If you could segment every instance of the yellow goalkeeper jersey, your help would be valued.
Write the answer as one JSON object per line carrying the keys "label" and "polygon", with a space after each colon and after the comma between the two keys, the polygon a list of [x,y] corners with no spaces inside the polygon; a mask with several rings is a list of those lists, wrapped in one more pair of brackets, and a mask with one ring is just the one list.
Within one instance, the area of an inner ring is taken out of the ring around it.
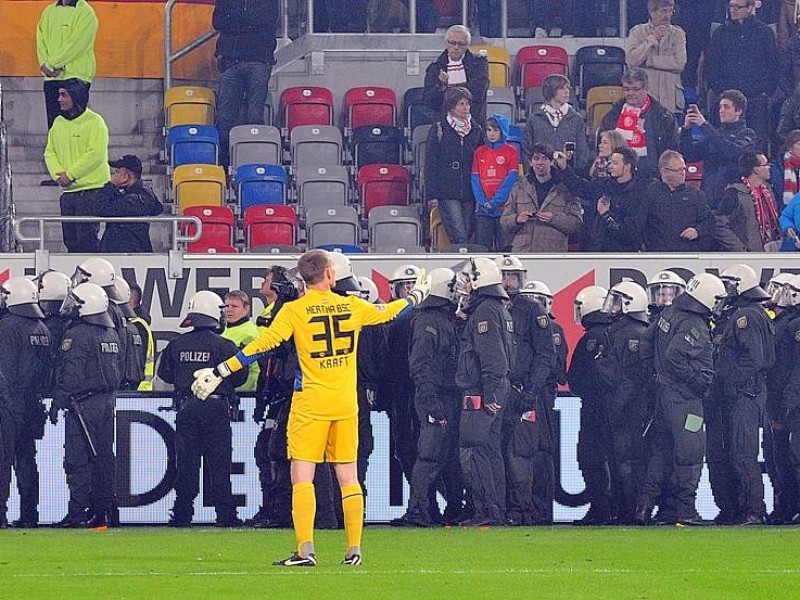
{"label": "yellow goalkeeper jersey", "polygon": [[337,420],[350,418],[357,414],[357,370],[356,359],[359,334],[362,327],[390,321],[402,312],[413,307],[414,301],[411,297],[397,300],[385,305],[375,305],[355,296],[341,296],[330,291],[308,290],[302,298],[284,305],[270,326],[262,330],[260,335],[225,363],[233,373],[255,361],[259,355],[274,348],[293,336],[299,360],[299,371],[296,377],[291,411],[322,420]]}

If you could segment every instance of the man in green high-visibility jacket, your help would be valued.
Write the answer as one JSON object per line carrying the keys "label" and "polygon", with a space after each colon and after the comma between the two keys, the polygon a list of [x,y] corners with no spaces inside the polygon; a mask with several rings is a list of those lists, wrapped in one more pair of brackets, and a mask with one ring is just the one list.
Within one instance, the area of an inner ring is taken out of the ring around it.
{"label": "man in green high-visibility jacket", "polygon": [[[258,327],[249,317],[251,305],[251,300],[246,292],[239,290],[232,290],[225,295],[225,309],[227,322],[222,337],[233,341],[240,350],[259,335]],[[246,382],[235,391],[255,391],[260,369],[258,363],[254,361],[250,366]]]}

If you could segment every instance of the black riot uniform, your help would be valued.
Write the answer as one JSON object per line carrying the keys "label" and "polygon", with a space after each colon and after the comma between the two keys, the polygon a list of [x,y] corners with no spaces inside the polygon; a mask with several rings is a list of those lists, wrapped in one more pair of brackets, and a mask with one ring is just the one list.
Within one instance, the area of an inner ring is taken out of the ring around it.
{"label": "black riot uniform", "polygon": [[409,371],[409,351],[410,331],[412,311],[406,311],[390,322],[386,324],[387,351],[378,396],[378,403],[387,408],[390,421],[391,441],[393,449],[392,456],[398,460],[406,479],[410,481],[417,454],[417,440],[419,433],[418,421],[414,409],[414,384]]}
{"label": "black riot uniform", "polygon": [[[774,326],[759,300],[752,300],[738,295],[734,300],[736,307],[725,324],[720,338],[715,370],[715,418],[722,421],[709,429],[725,432],[713,438],[715,443],[714,451],[709,447],[709,476],[715,500],[722,513],[721,521],[733,520],[742,523],[762,523],[765,510],[763,480],[758,460],[759,448],[759,429],[763,421],[766,402],[766,374],[775,362]],[[716,442],[723,444],[721,449]]]}
{"label": "black riot uniform", "polygon": [[[130,336],[128,330],[128,322],[121,308],[110,300],[108,311],[119,339],[119,353],[118,360],[120,361],[119,368],[121,376],[121,384],[125,381],[127,373],[129,369],[129,360],[130,362],[129,352]],[[142,370],[142,379],[143,377],[143,368]]]}
{"label": "black riot uniform", "polygon": [[14,459],[14,442],[15,424],[10,408],[10,397],[4,375],[0,371],[0,528],[8,527],[7,512],[7,505],[10,488],[11,475]]}
{"label": "black riot uniform", "polygon": [[223,338],[210,327],[196,327],[191,331],[183,334],[171,341],[162,353],[158,371],[159,378],[175,386],[175,399],[178,410],[176,421],[176,443],[177,477],[175,483],[176,496],[170,524],[174,526],[189,526],[194,513],[194,501],[199,492],[200,461],[202,457],[212,488],[204,491],[216,510],[216,523],[221,526],[231,526],[239,523],[231,492],[231,464],[232,444],[229,412],[236,388],[246,381],[248,369],[240,370],[224,380],[215,394],[202,402],[190,392],[195,370],[214,366],[236,353],[239,348],[231,341]]}
{"label": "black riot uniform", "polygon": [[619,524],[632,524],[639,490],[644,480],[643,434],[649,414],[646,390],[648,371],[643,362],[643,338],[647,329],[647,324],[629,315],[621,314],[614,318],[606,330],[607,342],[598,359],[597,370],[607,391],[605,411],[611,443],[609,461],[611,480],[612,513]]}
{"label": "black riot uniform", "polygon": [[[50,346],[49,333],[41,318],[12,313],[4,315],[0,321],[0,369],[5,376],[8,387],[10,406],[15,425],[14,438],[14,466],[20,498],[20,518],[14,525],[24,527],[38,525],[39,475],[36,460],[36,440],[43,438],[47,415],[42,399],[42,392],[50,376]],[[9,492],[6,485],[0,492],[0,508],[4,506]],[[37,316],[41,316],[37,305],[27,305],[23,308],[35,307]],[[24,306],[10,307],[11,312]]]}
{"label": "black riot uniform", "polygon": [[[145,375],[145,366],[147,347],[147,340],[142,336],[141,329],[130,320],[137,317],[134,311],[128,304],[116,305],[123,317],[124,321],[124,332],[126,339],[124,350],[124,368],[121,389],[137,390]],[[118,329],[118,335],[123,335]]]}
{"label": "black riot uniform", "polygon": [[468,320],[463,331],[459,352],[456,382],[462,393],[462,410],[460,424],[460,455],[463,475],[474,509],[474,516],[465,524],[474,525],[505,522],[505,471],[501,448],[502,409],[493,414],[488,407],[492,405],[507,406],[510,387],[509,376],[514,367],[515,347],[513,320],[500,297],[487,295],[483,288],[472,292],[467,310]]}
{"label": "black riot uniform", "polygon": [[374,449],[374,440],[371,421],[371,411],[377,408],[377,391],[380,385],[381,371],[387,350],[386,325],[381,325],[363,328],[359,340],[357,359],[358,438],[357,471],[360,485],[365,497],[367,496],[366,477],[370,457]]}
{"label": "black riot uniform", "polygon": [[412,472],[410,497],[407,512],[401,520],[391,522],[395,525],[409,525],[426,527],[434,524],[439,514],[431,514],[430,499],[440,473],[446,475],[444,487],[446,501],[451,513],[459,510],[462,500],[460,474],[448,468],[456,451],[456,434],[458,405],[460,396],[455,381],[458,342],[453,305],[448,299],[430,295],[415,311],[411,324],[411,340],[410,367],[415,386],[414,406],[419,424],[418,456]]}
{"label": "black riot uniform", "polygon": [[672,478],[670,506],[674,507],[676,521],[690,523],[700,520],[694,505],[702,468],[706,438],[703,426],[703,399],[712,381],[713,354],[708,320],[709,310],[688,294],[683,294],[674,300],[673,305],[664,309],[654,327],[652,347],[657,386],[655,415],[653,425],[653,451],[648,462],[646,478],[638,497],[635,519],[640,524],[648,523],[654,506],[661,496],[668,464],[672,465]]}
{"label": "black riot uniform", "polygon": [[539,304],[518,293],[512,293],[509,312],[513,320],[517,345],[514,370],[511,375],[512,389],[510,395],[511,401],[505,415],[509,428],[506,455],[508,484],[507,497],[508,501],[507,516],[509,522],[518,525],[529,525],[545,518],[542,503],[536,492],[541,490],[537,484],[544,478],[541,470],[537,470],[537,459],[542,446],[549,446],[548,416],[543,416],[549,393],[546,387],[557,362],[552,321]]}
{"label": "black riot uniform", "polygon": [[[116,505],[115,496],[115,459],[113,451],[115,416],[115,394],[121,382],[119,337],[112,327],[88,321],[83,317],[74,320],[62,339],[56,377],[56,387],[51,408],[51,421],[55,420],[54,411],[67,409],[65,420],[65,447],[64,465],[70,493],[67,517],[58,524],[64,527],[81,527],[86,525],[89,507],[93,507],[95,518],[115,520],[109,515]],[[81,418],[85,424],[85,430],[81,423]]]}
{"label": "black riot uniform", "polygon": [[773,489],[773,510],[768,521],[772,524],[781,524],[790,522],[800,509],[798,505],[798,480],[791,459],[790,441],[793,436],[787,423],[787,413],[783,399],[783,395],[793,371],[794,365],[792,359],[798,342],[795,338],[792,323],[800,314],[800,307],[792,306],[777,309],[774,321],[775,330],[776,362],[767,375],[767,397],[763,436],[764,445],[763,449],[765,462]]}
{"label": "black riot uniform", "polygon": [[789,367],[789,373],[781,395],[781,399],[778,411],[783,415],[782,419],[788,436],[789,463],[792,473],[788,476],[793,477],[795,481],[800,482],[800,315],[791,320],[786,328],[793,341],[790,351],[781,354],[778,360],[782,363],[786,363]]}
{"label": "black riot uniform", "polygon": [[594,310],[581,319],[585,332],[577,344],[572,356],[567,377],[571,392],[581,398],[580,425],[578,436],[577,461],[583,475],[590,507],[585,517],[578,523],[589,525],[606,525],[611,521],[610,484],[610,435],[606,410],[606,399],[611,392],[597,370],[597,360],[607,343],[606,331],[610,323],[610,315]]}

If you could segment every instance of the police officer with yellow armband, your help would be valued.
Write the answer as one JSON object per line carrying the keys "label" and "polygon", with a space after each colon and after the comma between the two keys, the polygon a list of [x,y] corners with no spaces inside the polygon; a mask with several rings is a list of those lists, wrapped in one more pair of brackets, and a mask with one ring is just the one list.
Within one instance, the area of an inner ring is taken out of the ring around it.
{"label": "police officer with yellow armband", "polygon": [[292,502],[297,551],[287,559],[275,562],[275,566],[316,566],[313,536],[316,501],[313,481],[316,465],[326,460],[334,465],[341,488],[346,544],[344,564],[354,566],[362,563],[361,540],[364,507],[363,496],[357,477],[357,355],[359,335],[363,327],[386,322],[423,301],[430,290],[430,280],[422,272],[408,297],[383,305],[373,305],[354,295],[340,296],[333,291],[334,286],[351,278],[354,292],[360,290],[348,258],[342,254],[313,250],[303,254],[298,263],[298,271],[308,288],[303,297],[284,306],[270,326],[254,341],[217,367],[197,370],[192,390],[201,398],[208,397],[230,375],[243,369],[262,354],[293,337],[296,345],[300,372],[296,380],[288,426],[288,454],[292,462]]}
{"label": "police officer with yellow armband", "polygon": [[195,371],[213,364],[237,350],[234,343],[221,337],[219,333],[225,327],[224,303],[218,295],[210,291],[201,291],[194,294],[189,301],[188,312],[180,327],[193,329],[171,341],[163,351],[158,370],[159,378],[175,386],[175,399],[178,410],[176,421],[176,455],[178,472],[175,484],[176,496],[169,525],[175,527],[189,527],[194,514],[194,501],[198,494],[201,457],[208,472],[212,488],[204,490],[216,511],[216,526],[233,527],[243,524],[238,518],[231,491],[232,438],[230,420],[231,399],[235,399],[235,388],[246,381],[247,371],[238,372],[225,382],[219,392],[199,399],[190,391]]}
{"label": "police officer with yellow armband", "polygon": [[[430,510],[430,499],[435,490],[436,481],[446,468],[450,456],[449,447],[452,428],[457,426],[456,412],[459,399],[458,389],[455,385],[455,377],[458,346],[455,323],[455,273],[449,268],[437,268],[430,271],[431,285],[430,295],[417,309],[411,321],[410,371],[415,383],[414,406],[419,423],[418,456],[412,473],[410,496],[407,510],[404,516],[391,522],[392,526],[428,527],[438,524]],[[461,491],[446,487],[448,506],[458,506],[461,502]]]}
{"label": "police officer with yellow armband", "polygon": [[115,297],[109,301],[118,308],[125,320],[125,334],[127,339],[125,355],[125,370],[123,374],[121,389],[137,390],[145,378],[145,365],[147,348],[145,340],[141,335],[138,328],[132,322],[136,315],[129,303],[130,297],[130,288],[128,282],[119,276],[114,283]]}
{"label": "police officer with yellow armband", "polygon": [[[115,459],[114,454],[115,394],[121,383],[119,339],[110,316],[108,297],[100,286],[90,283],[82,283],[71,289],[62,306],[62,312],[74,317],[62,340],[56,378],[56,387],[50,410],[51,423],[56,424],[59,410],[66,410],[65,425],[64,465],[70,494],[67,515],[56,526],[64,528],[90,527],[99,529],[119,525],[115,511]],[[91,505],[93,512],[90,520],[88,512]]]}
{"label": "police officer with yellow armband", "polygon": [[[549,437],[547,426],[547,415],[542,415],[545,405],[546,383],[556,364],[556,356],[553,338],[552,322],[542,306],[524,294],[526,269],[517,256],[504,256],[496,259],[503,278],[503,287],[511,299],[509,311],[513,320],[517,343],[516,361],[512,379],[512,389],[506,417],[509,427],[506,456],[508,472],[508,501],[507,514],[508,522],[513,525],[530,525],[544,517],[535,500],[537,483],[546,477],[541,469],[537,470],[536,459],[543,437]],[[551,459],[549,480],[552,486],[552,463]]]}
{"label": "police officer with yellow armband", "polygon": [[605,388],[597,368],[597,358],[602,352],[606,343],[606,331],[610,322],[610,315],[602,311],[608,291],[601,286],[589,286],[578,293],[574,301],[574,323],[583,325],[584,331],[574,350],[567,375],[570,391],[580,397],[581,402],[577,454],[578,465],[582,473],[590,506],[585,516],[574,524],[579,525],[607,525],[611,523],[610,480],[609,454],[610,448],[606,414],[606,398],[610,390]]}
{"label": "police officer with yellow armband", "polygon": [[515,345],[513,321],[504,303],[510,299],[502,286],[502,275],[499,268],[491,258],[478,257],[469,259],[457,279],[457,291],[467,303],[461,308],[468,316],[460,344],[456,382],[462,393],[462,408],[460,426],[460,457],[466,486],[475,513],[461,524],[475,526],[504,523],[506,498],[505,469],[501,448],[501,432],[503,409],[508,405],[510,388],[509,376],[514,370]]}
{"label": "police officer with yellow armband", "polygon": [[[36,440],[43,438],[47,415],[42,400],[42,392],[49,378],[50,360],[49,333],[43,322],[43,315],[38,304],[38,287],[34,282],[24,277],[12,277],[0,286],[0,369],[4,375],[8,386],[10,408],[14,420],[13,444],[13,460],[20,500],[20,516],[12,525],[19,528],[33,528],[38,526],[39,474],[36,462]],[[4,477],[0,477],[0,520],[5,519],[5,506],[9,491]]]}
{"label": "police officer with yellow armband", "polygon": [[665,477],[670,474],[671,479],[669,504],[675,509],[674,522],[693,525],[702,521],[695,508],[697,490],[702,470],[706,441],[703,399],[710,387],[713,375],[713,352],[709,324],[711,314],[718,314],[726,297],[724,284],[715,275],[700,273],[688,281],[685,292],[676,298],[662,313],[653,327],[653,347],[657,389],[653,452],[649,460],[645,482],[639,495],[634,519],[638,525],[648,525],[654,505],[662,496]]}
{"label": "police officer with yellow armband", "polygon": [[775,345],[774,326],[762,304],[770,298],[760,286],[755,270],[748,265],[738,264],[722,271],[720,276],[726,287],[728,297],[726,302],[734,309],[723,330],[715,370],[715,385],[718,395],[716,399],[726,422],[724,436],[713,438],[724,443],[723,449],[715,448],[714,460],[709,446],[709,476],[715,498],[723,498],[724,504],[717,503],[723,511],[729,511],[722,517],[742,525],[763,524],[765,511],[763,481],[758,458],[760,446],[759,430],[762,424],[766,401],[766,375],[775,362]]}
{"label": "police officer with yellow armband", "polygon": [[[258,336],[258,329],[256,325],[249,317],[251,305],[250,298],[246,292],[239,290],[231,290],[225,296],[226,327],[222,334],[223,338],[232,340],[240,349]],[[250,367],[247,381],[236,391],[255,391],[260,369],[258,363],[254,363]]]}

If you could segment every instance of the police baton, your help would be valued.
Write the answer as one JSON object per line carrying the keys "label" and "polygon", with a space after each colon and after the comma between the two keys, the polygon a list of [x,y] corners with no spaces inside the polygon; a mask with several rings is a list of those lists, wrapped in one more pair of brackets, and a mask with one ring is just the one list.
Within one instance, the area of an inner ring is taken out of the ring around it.
{"label": "police baton", "polygon": [[88,398],[93,394],[90,393],[86,393],[78,396],[70,398],[70,408],[75,413],[93,457],[97,458],[98,454],[87,425],[80,402]]}

